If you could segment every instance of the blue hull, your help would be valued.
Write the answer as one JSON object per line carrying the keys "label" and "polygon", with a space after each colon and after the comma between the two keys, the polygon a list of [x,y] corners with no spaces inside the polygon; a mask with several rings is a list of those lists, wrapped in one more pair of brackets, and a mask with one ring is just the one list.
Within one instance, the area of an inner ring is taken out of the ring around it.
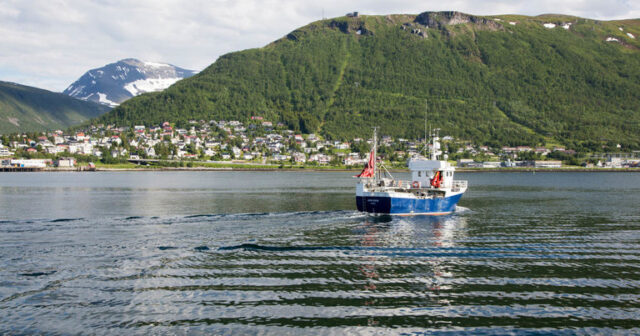
{"label": "blue hull", "polygon": [[357,207],[359,211],[364,212],[383,214],[410,215],[445,215],[453,212],[462,194],[444,198],[426,199],[404,198],[386,197],[356,196]]}

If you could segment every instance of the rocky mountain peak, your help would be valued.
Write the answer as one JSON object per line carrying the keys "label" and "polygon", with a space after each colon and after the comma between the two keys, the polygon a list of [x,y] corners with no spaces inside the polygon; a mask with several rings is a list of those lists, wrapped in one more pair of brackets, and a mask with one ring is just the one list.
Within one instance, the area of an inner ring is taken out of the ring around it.
{"label": "rocky mountain peak", "polygon": [[443,11],[441,12],[425,12],[418,15],[414,22],[421,24],[430,28],[442,28],[445,26],[470,23],[486,26],[493,29],[499,29],[501,25],[492,20],[456,11]]}
{"label": "rocky mountain peak", "polygon": [[195,71],[180,68],[170,64],[143,61],[133,58],[127,58],[98,68],[89,70],[81,77],[67,88],[63,93],[82,100],[91,101],[111,106],[116,106],[128,99],[143,93],[163,90],[181,79],[194,75]]}

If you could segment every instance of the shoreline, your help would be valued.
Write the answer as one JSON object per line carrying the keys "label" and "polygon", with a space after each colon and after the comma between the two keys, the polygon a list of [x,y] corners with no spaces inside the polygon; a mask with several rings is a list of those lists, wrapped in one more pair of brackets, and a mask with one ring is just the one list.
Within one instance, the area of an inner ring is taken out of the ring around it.
{"label": "shoreline", "polygon": [[[356,175],[361,169],[352,169],[336,168],[286,167],[281,168],[277,167],[270,168],[262,167],[120,167],[98,167],[94,170],[79,169],[78,167],[72,168],[52,168],[50,167],[37,170],[30,170],[27,172],[133,172],[156,171],[245,171],[268,172],[352,172]],[[524,172],[537,173],[561,172],[565,173],[576,172],[587,172],[591,173],[610,172],[640,173],[640,168],[584,168],[580,167],[554,168],[533,168],[529,167],[517,168],[461,168],[456,170],[457,173],[520,173]],[[389,171],[393,173],[408,173],[409,169],[390,169]]]}

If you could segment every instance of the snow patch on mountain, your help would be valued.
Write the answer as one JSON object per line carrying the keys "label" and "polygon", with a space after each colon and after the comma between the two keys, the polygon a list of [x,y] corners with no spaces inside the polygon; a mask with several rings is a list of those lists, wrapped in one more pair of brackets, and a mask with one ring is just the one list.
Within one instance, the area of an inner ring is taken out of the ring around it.
{"label": "snow patch on mountain", "polygon": [[97,95],[99,96],[98,101],[100,103],[114,107],[120,105],[116,103],[115,103],[108,99],[107,100],[107,95],[103,93],[99,93],[98,91]]}
{"label": "snow patch on mountain", "polygon": [[151,78],[147,79],[139,80],[129,83],[123,87],[124,89],[131,93],[134,96],[144,93],[164,90],[182,78]]}
{"label": "snow patch on mountain", "polygon": [[159,63],[151,62],[144,62],[145,65],[151,67],[159,68],[169,66],[168,64]]}
{"label": "snow patch on mountain", "polygon": [[20,125],[19,121],[21,121],[17,118],[11,117],[7,117],[8,122],[13,124],[14,125],[18,127],[20,127]]}
{"label": "snow patch on mountain", "polygon": [[80,85],[76,87],[73,87],[73,85],[71,85],[64,91],[69,91],[71,92],[67,94],[73,96],[78,96],[82,91],[85,87],[84,85]]}

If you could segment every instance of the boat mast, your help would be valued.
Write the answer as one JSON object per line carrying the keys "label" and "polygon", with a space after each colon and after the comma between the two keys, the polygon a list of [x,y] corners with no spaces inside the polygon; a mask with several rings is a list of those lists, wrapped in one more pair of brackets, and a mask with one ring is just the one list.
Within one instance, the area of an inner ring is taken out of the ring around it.
{"label": "boat mast", "polygon": [[434,128],[432,136],[432,143],[431,156],[431,160],[437,160],[437,156],[436,141],[436,131]]}
{"label": "boat mast", "polygon": [[374,181],[376,181],[378,180],[377,171],[377,127],[374,127],[373,146],[373,169]]}
{"label": "boat mast", "polygon": [[[433,148],[429,148],[429,144],[430,140],[426,139],[425,142],[426,140],[427,148],[427,152],[430,156],[431,154],[431,150],[432,152]],[[432,137],[432,130],[430,126],[429,129],[429,137]],[[425,157],[430,157],[427,155],[425,155]]]}
{"label": "boat mast", "polygon": [[427,121],[428,105],[428,101],[426,101],[425,104],[425,111],[424,130],[424,156],[427,157],[428,146],[427,133]]}
{"label": "boat mast", "polygon": [[439,160],[438,156],[443,153],[440,150],[441,147],[439,139],[439,128],[437,128],[433,130],[432,139],[432,141],[431,160]]}

